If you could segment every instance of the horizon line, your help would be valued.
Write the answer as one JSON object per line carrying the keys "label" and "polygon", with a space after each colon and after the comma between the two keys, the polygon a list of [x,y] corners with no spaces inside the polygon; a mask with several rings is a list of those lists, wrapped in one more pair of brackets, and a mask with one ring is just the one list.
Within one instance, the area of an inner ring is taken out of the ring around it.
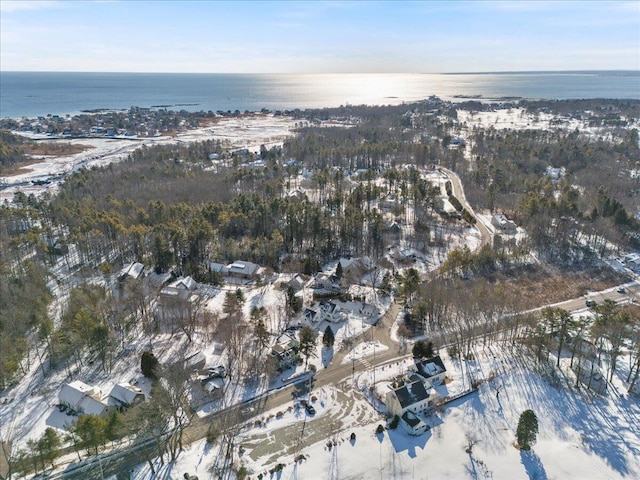
{"label": "horizon line", "polygon": [[574,70],[503,70],[481,71],[461,71],[439,72],[180,72],[158,71],[95,71],[73,70],[0,70],[0,74],[5,73],[72,73],[95,74],[149,74],[204,75],[473,75],[496,74],[517,74],[572,73],[610,73],[614,72],[629,73],[640,73],[640,69],[576,69]]}

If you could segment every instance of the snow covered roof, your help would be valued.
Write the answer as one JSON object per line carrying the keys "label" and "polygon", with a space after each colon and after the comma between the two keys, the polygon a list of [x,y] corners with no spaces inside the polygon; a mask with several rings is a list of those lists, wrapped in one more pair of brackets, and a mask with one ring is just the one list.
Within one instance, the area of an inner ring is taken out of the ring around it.
{"label": "snow covered roof", "polygon": [[230,274],[235,273],[245,275],[252,275],[259,269],[259,265],[250,262],[237,260],[227,267]]}
{"label": "snow covered roof", "polygon": [[65,403],[73,407],[78,405],[84,396],[89,395],[94,395],[96,392],[94,388],[80,381],[75,381],[64,384],[59,394],[59,399],[61,403]]}
{"label": "snow covered roof", "polygon": [[133,403],[138,395],[144,395],[141,389],[137,387],[127,383],[115,384],[109,395],[112,398],[125,405],[129,405]]}
{"label": "snow covered roof", "polygon": [[427,379],[440,374],[446,371],[446,369],[439,355],[431,358],[424,360],[415,362],[416,369],[418,373]]}
{"label": "snow covered roof", "polygon": [[125,279],[129,277],[133,279],[138,279],[142,273],[144,269],[144,265],[138,262],[133,263],[125,264],[120,272],[118,278]]}
{"label": "snow covered roof", "polygon": [[80,381],[72,381],[74,382],[64,384],[59,394],[59,402],[68,405],[75,410],[87,414],[96,415],[100,415],[109,407],[106,403],[102,401],[102,392],[96,387],[92,387]]}
{"label": "snow covered roof", "polygon": [[196,281],[190,276],[178,279],[169,285],[169,287],[180,289],[192,290],[196,288]]}

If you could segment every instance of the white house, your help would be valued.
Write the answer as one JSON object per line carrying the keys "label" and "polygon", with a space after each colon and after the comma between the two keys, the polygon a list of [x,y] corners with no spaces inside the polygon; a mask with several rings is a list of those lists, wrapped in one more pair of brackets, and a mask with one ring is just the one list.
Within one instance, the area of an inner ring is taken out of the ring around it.
{"label": "white house", "polygon": [[405,411],[401,417],[402,423],[403,426],[408,433],[412,435],[419,435],[427,431],[428,428],[425,422],[419,417],[410,411]]}
{"label": "white house", "polygon": [[80,381],[75,381],[64,384],[58,396],[59,403],[80,414],[97,415],[102,415],[111,411],[114,408],[107,403],[108,397],[104,395],[102,391],[96,387],[92,387]]}
{"label": "white house", "polygon": [[278,367],[280,370],[284,370],[296,364],[299,358],[298,353],[299,342],[295,339],[291,339],[287,342],[280,342],[272,347],[271,356],[272,356],[278,359]]}
{"label": "white house", "polygon": [[127,407],[144,400],[144,394],[140,388],[128,383],[122,383],[114,385],[114,386],[109,394],[109,403],[119,407]]}
{"label": "white house", "polygon": [[303,312],[303,316],[311,325],[316,325],[323,321],[327,321],[333,323],[337,323],[346,320],[346,315],[340,308],[336,302],[332,301],[321,302],[315,306],[307,307]]}
{"label": "white house", "polygon": [[343,290],[340,284],[340,280],[336,275],[324,273],[318,273],[314,279],[313,289],[322,290],[326,290],[324,291],[339,293]]}
{"label": "white house", "polygon": [[389,411],[393,414],[402,417],[408,410],[414,414],[423,413],[428,413],[439,397],[438,393],[434,391],[429,392],[424,383],[418,379],[413,381],[391,391],[386,393],[385,403]]}

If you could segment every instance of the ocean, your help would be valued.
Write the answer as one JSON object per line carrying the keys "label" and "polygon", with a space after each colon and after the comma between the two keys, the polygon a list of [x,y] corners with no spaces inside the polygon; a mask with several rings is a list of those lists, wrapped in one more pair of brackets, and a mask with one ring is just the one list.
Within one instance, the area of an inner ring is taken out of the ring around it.
{"label": "ocean", "polygon": [[445,99],[480,98],[488,100],[500,98],[557,99],[600,98],[640,99],[640,71],[603,71],[599,72],[541,72],[454,74],[178,74],[152,73],[0,72],[0,118],[10,118],[73,114],[84,110],[103,109],[125,109],[131,106],[151,107],[193,111],[244,110],[255,111],[265,108],[272,110],[302,109],[364,104],[373,105],[396,104],[424,99],[432,95]]}

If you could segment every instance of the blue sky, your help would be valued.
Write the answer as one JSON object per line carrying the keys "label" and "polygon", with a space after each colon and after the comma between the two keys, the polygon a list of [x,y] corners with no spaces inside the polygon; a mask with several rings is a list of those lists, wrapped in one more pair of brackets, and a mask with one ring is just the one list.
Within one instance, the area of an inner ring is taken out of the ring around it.
{"label": "blue sky", "polygon": [[548,70],[640,70],[640,2],[517,1],[391,2],[374,1],[340,2],[305,1],[301,2],[111,1],[30,1],[0,0],[0,70],[243,73],[271,73],[412,72],[419,73]]}

